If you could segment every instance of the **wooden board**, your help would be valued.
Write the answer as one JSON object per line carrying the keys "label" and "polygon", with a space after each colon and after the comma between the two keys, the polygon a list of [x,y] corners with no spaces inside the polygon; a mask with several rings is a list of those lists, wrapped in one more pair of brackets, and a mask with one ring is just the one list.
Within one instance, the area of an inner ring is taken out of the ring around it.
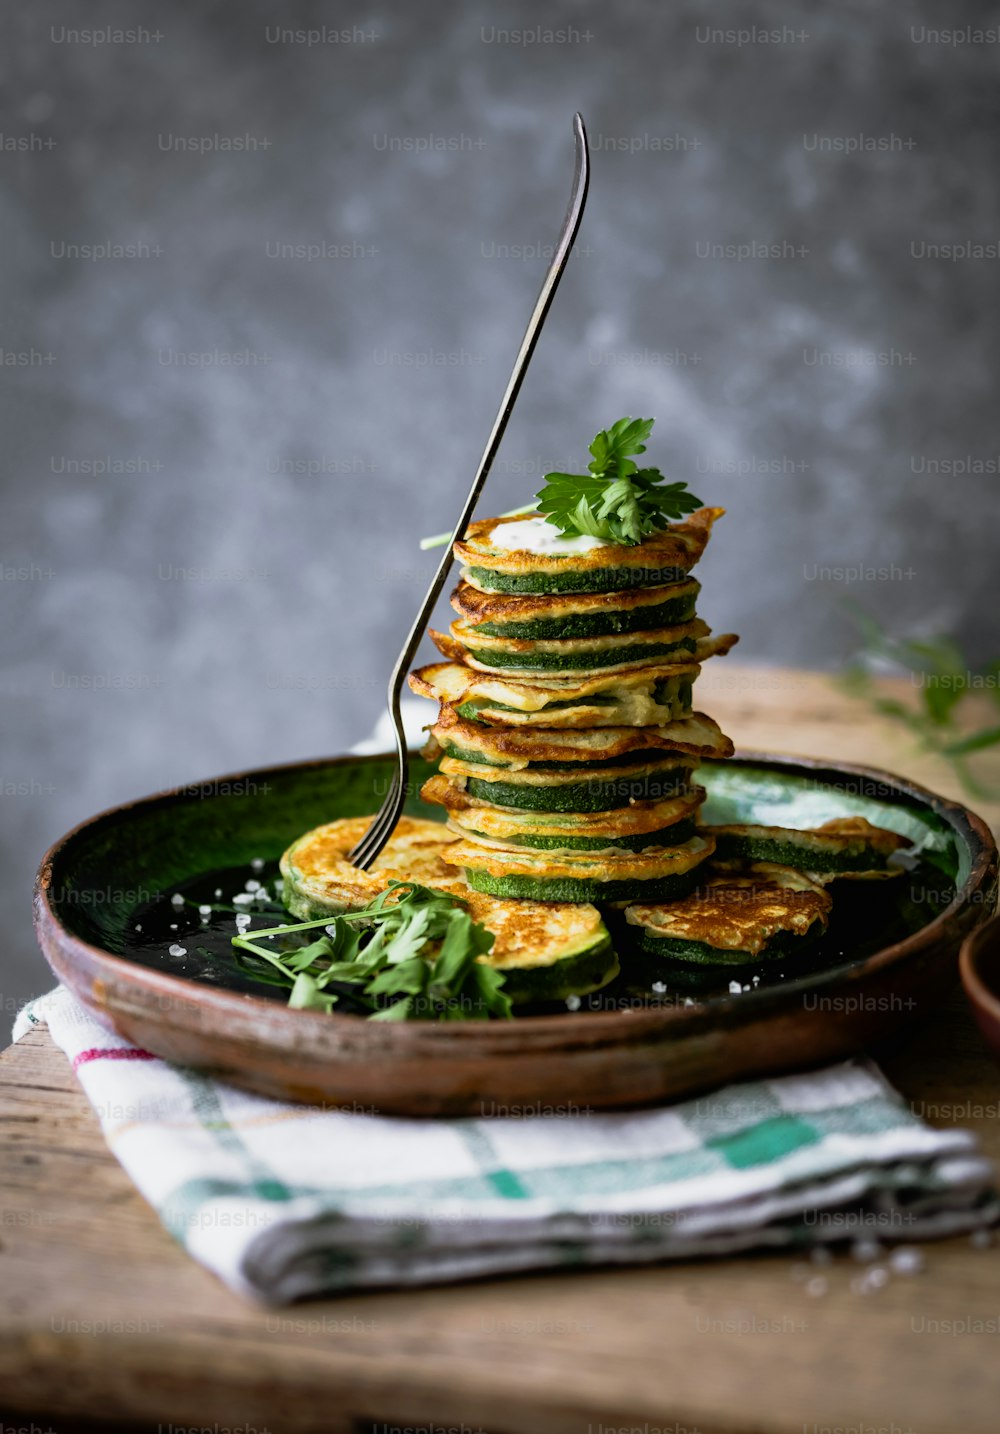
{"label": "wooden board", "polygon": [[[426,1290],[357,1295],[271,1312],[253,1308],[229,1293],[174,1245],[101,1141],[97,1122],[63,1059],[42,1031],[0,1056],[0,1425],[35,1424],[65,1434],[81,1419],[132,1426],[246,1426],[275,1434],[437,1424],[492,1434],[591,1434],[627,1426],[733,1434],[802,1434],[837,1426],[917,1434],[994,1434],[1000,1415],[1000,1252],[957,1239],[924,1246],[927,1270],[866,1297],[850,1289],[858,1268],[843,1256],[821,1274],[829,1290],[816,1298],[793,1275],[793,1258],[773,1255],[638,1269],[522,1277]],[[738,743],[881,764],[960,796],[899,743],[893,729],[833,697],[825,678],[802,673],[793,703],[779,686],[699,693]],[[882,1061],[888,1074],[931,1124],[975,1129],[988,1153],[1000,1157],[1000,1079],[957,992],[933,1023],[908,1031],[905,1045]],[[996,825],[1000,805],[979,804]]]}

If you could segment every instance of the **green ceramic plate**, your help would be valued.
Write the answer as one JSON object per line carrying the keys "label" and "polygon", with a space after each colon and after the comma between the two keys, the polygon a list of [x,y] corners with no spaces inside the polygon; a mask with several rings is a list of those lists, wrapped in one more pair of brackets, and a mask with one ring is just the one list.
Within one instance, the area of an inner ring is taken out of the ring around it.
{"label": "green ceramic plate", "polygon": [[[356,1015],[290,1011],[265,974],[233,953],[231,909],[199,917],[198,904],[226,907],[249,878],[271,884],[281,852],[302,832],[327,820],[374,811],[387,791],[393,768],[389,757],[345,757],[221,778],[143,800],[93,818],[56,844],[43,863],[36,888],[36,927],[53,971],[111,1028],[164,1057],[210,1070],[237,1084],[278,1097],[350,1103],[407,1114],[479,1113],[483,1103],[611,1106],[660,1100],[742,1077],[826,1061],[856,1049],[936,1001],[954,978],[957,946],[994,909],[997,852],[985,824],[966,809],[887,774],[860,768],[750,754],[701,766],[699,778],[710,791],[706,820],[806,826],[853,813],[907,835],[915,843],[908,873],[895,881],[837,886],[830,932],[807,956],[740,970],[740,993],[729,990],[735,973],[671,967],[631,951],[627,929],[609,913],[625,969],[622,976],[571,1013],[564,1005],[528,1010],[509,1023],[371,1023]],[[414,792],[431,769],[414,754],[410,781]],[[406,811],[432,819],[442,813],[411,798]],[[188,899],[178,910],[169,898],[176,892]]]}

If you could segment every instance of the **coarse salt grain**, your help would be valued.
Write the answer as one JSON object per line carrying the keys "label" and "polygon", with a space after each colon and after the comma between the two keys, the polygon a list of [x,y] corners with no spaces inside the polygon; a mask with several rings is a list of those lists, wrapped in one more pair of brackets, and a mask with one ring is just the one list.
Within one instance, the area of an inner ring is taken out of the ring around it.
{"label": "coarse salt grain", "polygon": [[179,909],[183,907],[184,903],[184,897],[179,893],[173,893],[170,899],[172,906]]}
{"label": "coarse salt grain", "polygon": [[169,946],[169,954],[173,956],[182,956],[187,954],[186,948],[176,943],[174,943]]}
{"label": "coarse salt grain", "polygon": [[256,873],[262,870],[265,864],[264,859],[259,857],[254,857],[250,863],[251,867]]}
{"label": "coarse salt grain", "polygon": [[662,994],[665,993],[667,988],[665,983],[660,981],[652,982],[652,991],[658,994]]}
{"label": "coarse salt grain", "polygon": [[236,894],[233,898],[233,905],[245,907],[253,904],[253,897],[251,893],[242,892]]}
{"label": "coarse salt grain", "polygon": [[575,1011],[579,1009],[581,1004],[581,998],[577,995],[571,995],[565,998],[565,1003],[568,1010]]}
{"label": "coarse salt grain", "polygon": [[199,914],[202,919],[208,919],[212,913],[212,907],[207,904],[199,905]]}
{"label": "coarse salt grain", "polygon": [[813,1276],[806,1284],[805,1288],[807,1294],[811,1297],[819,1297],[825,1295],[828,1289],[828,1282],[826,1278],[821,1276]]}
{"label": "coarse salt grain", "polygon": [[740,982],[735,980],[731,980],[728,989],[730,994],[740,994],[742,991],[742,987]]}
{"label": "coarse salt grain", "polygon": [[246,880],[244,887],[245,891],[251,894],[257,892],[260,888],[261,883],[257,880],[253,878]]}
{"label": "coarse salt grain", "polygon": [[856,1262],[868,1264],[872,1263],[880,1257],[883,1253],[881,1245],[877,1241],[870,1239],[858,1239],[851,1245],[851,1256]]}
{"label": "coarse salt grain", "polygon": [[901,1246],[891,1252],[889,1259],[889,1264],[894,1272],[901,1275],[909,1276],[919,1273],[925,1267],[925,1259],[922,1251],[912,1247]]}
{"label": "coarse salt grain", "polygon": [[221,888],[216,888],[214,894],[215,899],[218,900],[222,898],[223,893]]}

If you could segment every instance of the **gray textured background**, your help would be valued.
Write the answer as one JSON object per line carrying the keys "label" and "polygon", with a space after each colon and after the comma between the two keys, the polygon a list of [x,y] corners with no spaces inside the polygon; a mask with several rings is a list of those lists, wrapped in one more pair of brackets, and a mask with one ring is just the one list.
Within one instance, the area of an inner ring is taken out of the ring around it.
{"label": "gray textured background", "polygon": [[[580,460],[593,431],[625,413],[657,416],[653,461],[729,512],[702,568],[708,620],[743,632],[742,658],[836,666],[855,640],[838,603],[852,596],[902,631],[952,630],[979,660],[990,655],[998,434],[995,416],[997,259],[927,257],[925,243],[997,242],[997,43],[934,39],[930,26],[999,23],[976,4],[656,4],[491,4],[468,0],[383,5],[39,3],[7,19],[0,170],[4,620],[2,785],[5,1007],[46,982],[29,931],[27,887],[43,846],[94,810],[167,784],[344,747],[367,731],[381,708],[384,677],[436,560],[415,539],[448,525],[476,462],[563,211],[571,172],[571,112],[583,110],[593,145],[593,184],[584,228],[488,490],[484,514],[528,499],[544,469]],[[139,43],[85,43],[67,28],[144,25]],[[134,258],[69,258],[63,245],[137,244]],[[341,43],[275,39],[275,27],[348,29]],[[777,245],[780,258],[725,258],[706,245]],[[885,567],[885,579],[839,580],[821,567]],[[328,258],[288,258],[281,245],[334,245]],[[749,42],[713,31],[755,26],[781,33]],[[251,136],[250,149],[225,153],[213,137]],[[569,28],[560,41],[529,32],[539,25]],[[205,154],[178,150],[176,136],[209,146]]]}

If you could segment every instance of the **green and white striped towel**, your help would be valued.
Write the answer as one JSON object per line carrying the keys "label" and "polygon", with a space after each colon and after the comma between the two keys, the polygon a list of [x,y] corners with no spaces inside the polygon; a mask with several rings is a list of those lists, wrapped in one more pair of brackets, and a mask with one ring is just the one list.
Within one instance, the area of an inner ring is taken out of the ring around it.
{"label": "green and white striped towel", "polygon": [[989,1164],[966,1131],[933,1131],[914,1116],[871,1064],[845,1063],[817,1072],[748,1083],[665,1108],[629,1112],[421,1121],[298,1106],[256,1097],[157,1058],[109,1034],[66,990],[60,988],[25,1007],[15,1026],[15,1039],[42,1022],[72,1063],[115,1155],[172,1235],[232,1288],[271,1305],[352,1288],[445,1281],[525,1270],[730,1253],[755,1247],[801,1247],[859,1230],[908,1241],[968,1230],[998,1217]]}

